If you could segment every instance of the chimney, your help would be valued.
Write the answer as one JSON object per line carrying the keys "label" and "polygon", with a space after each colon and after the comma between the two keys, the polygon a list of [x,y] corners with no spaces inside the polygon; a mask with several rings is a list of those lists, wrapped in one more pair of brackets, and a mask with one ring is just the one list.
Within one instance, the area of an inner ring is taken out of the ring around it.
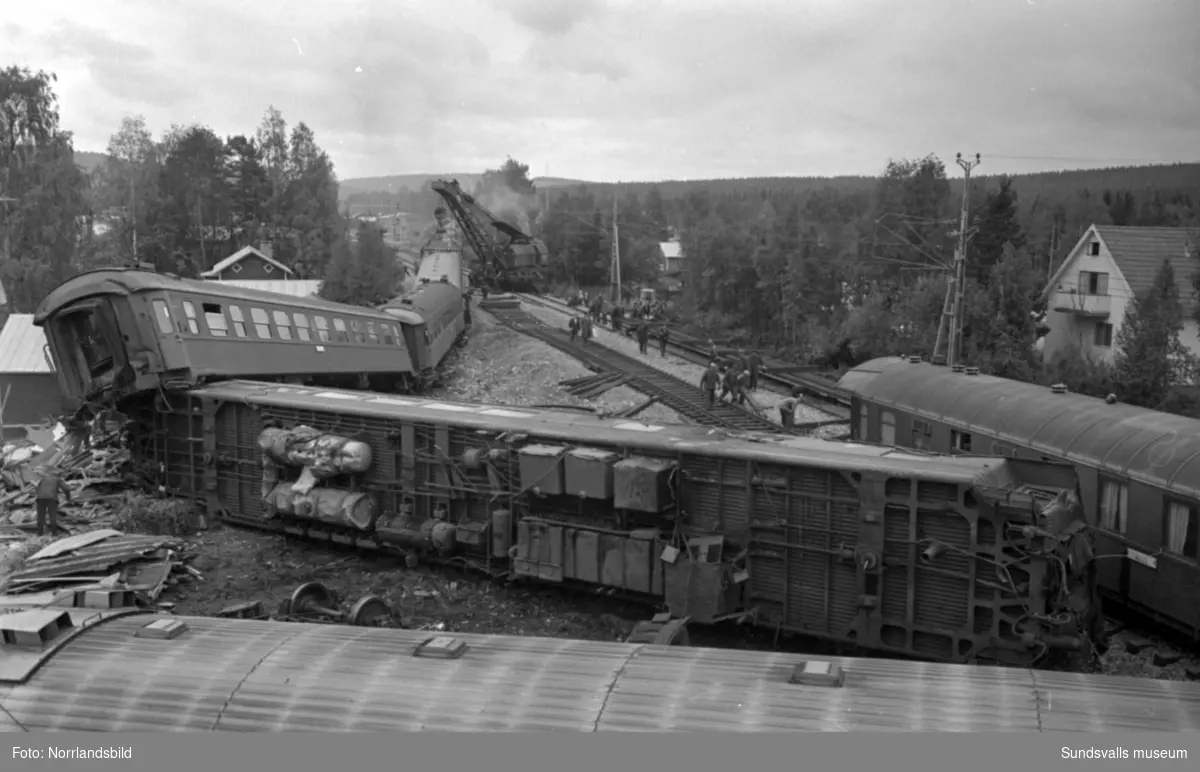
{"label": "chimney", "polygon": [[260,241],[257,248],[262,254],[269,258],[273,258],[273,247],[270,241]]}

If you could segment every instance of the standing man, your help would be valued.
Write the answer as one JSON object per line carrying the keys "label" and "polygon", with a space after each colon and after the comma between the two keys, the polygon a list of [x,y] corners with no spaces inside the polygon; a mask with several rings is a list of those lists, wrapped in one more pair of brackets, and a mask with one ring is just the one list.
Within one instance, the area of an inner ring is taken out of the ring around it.
{"label": "standing man", "polygon": [[637,339],[639,347],[639,352],[644,355],[647,353],[647,348],[649,337],[649,326],[644,318],[640,323],[637,329]]}
{"label": "standing man", "polygon": [[700,389],[707,394],[709,408],[714,407],[717,390],[720,384],[721,378],[716,362],[712,361],[702,376],[700,383]]}
{"label": "standing man", "polygon": [[723,371],[721,395],[719,399],[723,402],[728,395],[732,403],[736,398],[737,371],[735,362]]}
{"label": "standing man", "polygon": [[750,381],[750,375],[748,370],[742,369],[738,373],[735,384],[736,392],[735,390],[736,404],[744,405],[746,401],[747,393]]}
{"label": "standing man", "polygon": [[664,323],[659,332],[659,340],[660,354],[664,359],[667,354],[667,348],[669,337],[669,333],[667,325]]}
{"label": "standing man", "polygon": [[580,331],[580,321],[578,317],[572,317],[569,322],[568,327],[569,327],[571,343],[573,344]]}
{"label": "standing man", "polygon": [[581,336],[583,345],[587,345],[592,336],[592,321],[590,316],[584,316],[581,322]]}
{"label": "standing man", "polygon": [[37,531],[39,536],[45,534],[48,526],[49,532],[53,534],[57,533],[57,519],[59,507],[59,494],[65,495],[68,504],[71,500],[71,491],[62,481],[55,470],[48,468],[41,471],[41,478],[37,486],[36,491]]}
{"label": "standing man", "polygon": [[757,391],[760,370],[764,369],[762,359],[756,350],[752,350],[746,357],[746,362],[749,372],[749,389],[752,391]]}

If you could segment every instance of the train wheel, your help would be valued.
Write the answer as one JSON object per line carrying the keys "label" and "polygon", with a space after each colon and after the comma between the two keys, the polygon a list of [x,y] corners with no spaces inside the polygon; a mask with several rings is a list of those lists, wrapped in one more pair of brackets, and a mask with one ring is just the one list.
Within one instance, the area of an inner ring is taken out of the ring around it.
{"label": "train wheel", "polygon": [[369,594],[359,599],[353,606],[346,619],[347,624],[358,626],[377,627],[382,626],[392,618],[392,609],[382,598]]}

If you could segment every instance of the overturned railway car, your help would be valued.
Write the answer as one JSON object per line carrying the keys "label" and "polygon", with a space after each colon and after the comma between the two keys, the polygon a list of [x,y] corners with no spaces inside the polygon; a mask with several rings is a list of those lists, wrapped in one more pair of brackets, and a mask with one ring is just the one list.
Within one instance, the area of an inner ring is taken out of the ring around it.
{"label": "overturned railway car", "polygon": [[463,404],[231,380],[130,406],[133,453],[171,489],[200,499],[211,513],[232,523],[436,560],[461,559],[485,570],[546,582],[606,587],[661,604],[702,624],[746,615],[758,624],[875,650],[935,660],[1029,664],[1049,651],[1088,654],[1097,632],[1088,539],[1073,498],[1076,477],[1071,467],[1007,459],[950,458],[810,439],[741,435],[690,426],[661,426],[554,411]]}
{"label": "overturned railway car", "polygon": [[0,616],[0,731],[323,731],[673,731],[742,732],[859,731],[1200,732],[1200,683],[1035,670],[873,659],[815,658],[781,653],[542,638],[449,633],[434,637],[423,631],[148,614],[115,606],[111,593],[81,593],[105,604],[43,607]]}
{"label": "overturned railway car", "polygon": [[869,361],[845,374],[839,384],[852,394],[852,437],[858,440],[958,454],[979,454],[1071,463],[1079,474],[1083,507],[1096,536],[1099,583],[1106,598],[1174,627],[1194,640],[1200,640],[1200,421],[1054,389],[903,358],[886,358]]}
{"label": "overturned railway car", "polygon": [[129,396],[231,378],[283,380],[391,391],[417,391],[449,348],[446,338],[456,338],[463,329],[464,301],[460,290],[447,283],[419,289],[409,310],[401,318],[387,311],[228,286],[218,282],[195,281],[138,269],[103,269],[74,276],[53,290],[36,310],[35,323],[44,327],[66,403],[71,409],[87,402],[120,401]]}

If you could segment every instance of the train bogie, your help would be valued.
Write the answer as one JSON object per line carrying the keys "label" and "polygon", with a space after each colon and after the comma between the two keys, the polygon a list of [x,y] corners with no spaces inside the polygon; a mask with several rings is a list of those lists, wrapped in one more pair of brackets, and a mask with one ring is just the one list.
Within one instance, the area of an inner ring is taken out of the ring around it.
{"label": "train bogie", "polygon": [[1200,507],[1200,421],[1039,386],[897,358],[868,361],[846,375],[839,384],[852,394],[852,435],[856,440],[956,454],[978,454],[1071,463],[1079,478],[1079,495],[1096,544],[1098,581],[1105,598],[1171,626],[1196,640],[1200,634]]}
{"label": "train bogie", "polygon": [[[658,602],[703,624],[737,615],[771,627],[869,648],[937,660],[1029,662],[1048,647],[1085,649],[1092,622],[1087,551],[1069,516],[1076,479],[1069,467],[1006,460],[927,457],[801,438],[733,438],[700,428],[584,418],[572,413],[461,404],[229,381],[168,398],[135,417],[133,437],[136,456],[166,473],[163,484],[203,499],[212,513],[245,525],[404,553],[416,559],[458,558],[483,569],[552,583],[593,585]],[[359,466],[335,473],[348,441],[371,449],[353,454]],[[262,449],[282,443],[305,452],[271,456],[271,469],[264,469]],[[1071,571],[1059,571],[1071,553]]]}

